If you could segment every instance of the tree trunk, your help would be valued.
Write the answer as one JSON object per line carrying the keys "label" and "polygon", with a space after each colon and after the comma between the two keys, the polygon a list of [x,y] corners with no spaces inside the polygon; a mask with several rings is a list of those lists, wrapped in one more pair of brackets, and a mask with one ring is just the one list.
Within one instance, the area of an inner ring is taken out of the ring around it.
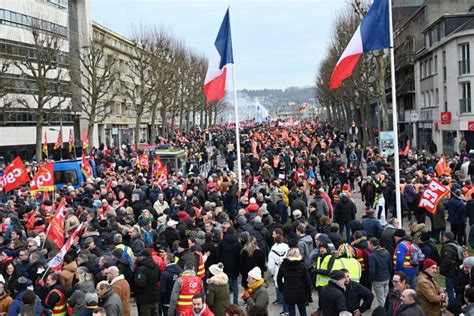
{"label": "tree trunk", "polygon": [[204,128],[204,106],[206,105],[201,104],[200,111],[200,121],[199,123],[201,130]]}
{"label": "tree trunk", "polygon": [[150,139],[149,143],[154,144],[156,144],[156,116],[157,108],[156,110],[157,105],[153,105],[155,106],[152,106],[150,122]]}
{"label": "tree trunk", "polygon": [[[387,130],[390,128],[389,123],[388,111],[388,107],[385,89],[386,66],[384,56],[382,51],[376,57],[378,68],[378,82],[377,87],[378,89],[379,101],[382,106],[383,112],[382,119],[382,123],[383,127],[382,130]],[[393,115],[397,115],[395,112]]]}
{"label": "tree trunk", "polygon": [[90,119],[88,122],[87,132],[88,134],[89,146],[91,146],[92,148],[93,141],[94,123],[95,117],[94,119]]}
{"label": "tree trunk", "polygon": [[193,109],[192,118],[192,126],[193,130],[195,129],[196,125],[196,114],[197,112],[195,108]]}
{"label": "tree trunk", "polygon": [[165,109],[162,104],[160,111],[160,114],[162,122],[161,134],[162,136],[166,135],[166,109]]}
{"label": "tree trunk", "polygon": [[135,133],[134,137],[135,145],[138,145],[140,140],[140,131],[141,115],[142,117],[141,113],[140,115],[137,114],[135,126]]}
{"label": "tree trunk", "polygon": [[42,114],[40,113],[39,112],[37,116],[38,118],[36,124],[36,159],[39,164],[43,159],[42,158],[42,131],[43,123]]}
{"label": "tree trunk", "polygon": [[179,116],[179,128],[182,132],[183,128],[183,120],[184,112],[184,108],[181,103],[180,107]]}

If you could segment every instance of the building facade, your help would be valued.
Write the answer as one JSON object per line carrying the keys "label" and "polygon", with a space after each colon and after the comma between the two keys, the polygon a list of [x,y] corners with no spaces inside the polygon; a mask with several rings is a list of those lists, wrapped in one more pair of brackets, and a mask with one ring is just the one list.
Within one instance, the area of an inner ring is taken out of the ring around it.
{"label": "building facade", "polygon": [[419,129],[414,131],[424,135],[417,135],[417,140],[425,142],[434,142],[439,152],[449,155],[459,151],[459,142],[464,136],[468,145],[468,150],[474,148],[474,110],[472,104],[472,88],[474,84],[474,68],[472,48],[474,44],[474,12],[462,14],[444,15],[423,31],[426,46],[415,55],[415,83],[417,111],[423,121],[429,122],[430,127],[429,131]]}

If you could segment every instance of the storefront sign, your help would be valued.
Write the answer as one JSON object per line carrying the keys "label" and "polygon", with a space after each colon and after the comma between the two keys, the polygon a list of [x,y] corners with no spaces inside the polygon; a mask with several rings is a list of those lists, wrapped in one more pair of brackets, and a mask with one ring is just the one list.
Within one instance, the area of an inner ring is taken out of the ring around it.
{"label": "storefront sign", "polygon": [[468,131],[474,131],[474,122],[468,122]]}
{"label": "storefront sign", "polygon": [[451,122],[451,112],[441,112],[441,124],[450,124]]}

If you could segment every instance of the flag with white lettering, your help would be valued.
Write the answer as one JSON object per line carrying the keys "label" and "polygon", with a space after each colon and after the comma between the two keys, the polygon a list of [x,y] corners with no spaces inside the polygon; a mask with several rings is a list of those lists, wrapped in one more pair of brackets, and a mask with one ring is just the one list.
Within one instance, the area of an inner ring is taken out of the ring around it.
{"label": "flag with white lettering", "polygon": [[449,188],[445,186],[435,179],[433,179],[428,186],[424,191],[421,197],[419,202],[418,207],[422,207],[426,209],[429,213],[435,214],[437,209],[438,205],[446,195],[450,192]]}

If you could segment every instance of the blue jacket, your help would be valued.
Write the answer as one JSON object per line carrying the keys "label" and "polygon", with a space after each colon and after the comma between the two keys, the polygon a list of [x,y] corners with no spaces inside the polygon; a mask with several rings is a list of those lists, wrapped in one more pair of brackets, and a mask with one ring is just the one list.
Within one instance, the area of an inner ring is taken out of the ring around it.
{"label": "blue jacket", "polygon": [[396,263],[394,269],[396,271],[401,271],[410,276],[416,275],[417,269],[416,267],[406,267],[403,265],[405,258],[405,256],[410,256],[408,248],[406,244],[407,240],[404,238],[399,241],[399,242],[396,247],[395,251],[396,259]]}
{"label": "blue jacket", "polygon": [[[23,305],[22,299],[24,294],[25,294],[26,290],[25,290],[16,294],[15,298],[10,306],[8,315],[11,316],[17,316],[20,312],[21,309]],[[37,316],[41,316],[43,312],[44,308],[41,303],[41,301],[37,295],[34,309],[35,311],[35,315]]]}
{"label": "blue jacket", "polygon": [[453,196],[449,201],[447,204],[448,216],[448,221],[452,224],[462,224],[466,222],[466,214],[465,203],[459,199],[456,195],[453,195]]}
{"label": "blue jacket", "polygon": [[378,220],[374,218],[370,217],[362,220],[362,225],[363,229],[366,233],[368,239],[372,238],[373,237],[379,238],[380,237],[382,232],[383,232],[383,228],[379,220]]}
{"label": "blue jacket", "polygon": [[380,282],[389,280],[392,274],[393,266],[392,258],[389,252],[385,248],[381,247],[376,247],[372,252],[369,257],[369,277],[371,281],[375,281]]}

